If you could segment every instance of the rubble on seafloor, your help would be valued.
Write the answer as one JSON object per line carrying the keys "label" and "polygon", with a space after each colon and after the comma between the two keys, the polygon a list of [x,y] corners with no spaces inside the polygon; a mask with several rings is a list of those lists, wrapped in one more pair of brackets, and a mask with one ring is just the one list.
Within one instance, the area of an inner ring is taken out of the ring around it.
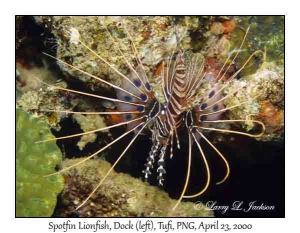
{"label": "rubble on seafloor", "polygon": [[[73,168],[63,173],[65,180],[65,187],[61,197],[61,204],[54,216],[69,217],[69,216],[90,217],[90,216],[97,217],[141,217],[145,216],[150,217],[164,217],[168,216],[185,217],[213,217],[213,211],[203,208],[196,208],[195,203],[182,201],[175,210],[173,210],[176,200],[171,199],[168,194],[157,187],[151,186],[141,180],[134,178],[129,175],[112,171],[102,185],[97,190],[93,196],[80,208],[76,211],[76,207],[84,201],[93,189],[106,174],[111,167],[109,163],[103,160],[97,159],[86,161],[80,165]],[[69,167],[82,159],[68,159],[63,162],[63,167]]]}

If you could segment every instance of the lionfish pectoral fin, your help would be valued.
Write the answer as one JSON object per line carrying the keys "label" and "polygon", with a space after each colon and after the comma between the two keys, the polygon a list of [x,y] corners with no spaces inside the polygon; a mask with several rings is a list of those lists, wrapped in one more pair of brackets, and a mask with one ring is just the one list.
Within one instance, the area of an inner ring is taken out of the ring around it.
{"label": "lionfish pectoral fin", "polygon": [[210,141],[211,140],[208,140],[206,136],[204,136],[198,129],[197,131],[199,135],[201,135],[202,138],[214,149],[221,158],[225,164],[226,168],[226,173],[223,179],[216,183],[218,185],[226,181],[229,176],[230,172],[230,167],[228,162],[224,156]]}
{"label": "lionfish pectoral fin", "polygon": [[[151,89],[150,85],[147,81],[147,78],[145,73],[140,64],[137,68],[128,75],[128,79],[132,82],[126,81],[128,80],[123,80],[122,84],[122,88],[134,94],[139,96],[139,99],[129,95],[117,89],[117,98],[121,100],[138,104],[136,105],[132,105],[124,103],[117,103],[118,110],[122,112],[134,111],[138,113],[131,113],[122,115],[122,121],[127,121],[132,119],[136,119],[143,116],[147,116],[147,112],[145,110],[146,105],[152,100],[153,96],[150,91]],[[142,120],[131,123],[127,125],[127,131],[133,128],[137,125],[142,122]]]}
{"label": "lionfish pectoral fin", "polygon": [[187,189],[189,181],[190,176],[191,164],[192,147],[192,143],[191,132],[188,133],[189,137],[189,144],[188,161],[188,165],[187,170],[185,183],[180,196],[175,205],[173,208],[173,210],[175,210],[181,201],[185,196],[184,195]]}
{"label": "lionfish pectoral fin", "polygon": [[[193,198],[199,196],[204,193],[207,189],[210,183],[210,176],[211,178],[209,166],[205,155],[202,148],[200,144],[195,136],[195,133],[192,132],[190,133],[193,137],[194,141],[195,141],[198,148],[200,152],[205,165],[206,170],[207,174],[207,179],[205,187],[199,192],[195,194],[189,195],[184,195],[183,198]],[[196,131],[199,133],[201,133],[198,130]]]}
{"label": "lionfish pectoral fin", "polygon": [[[101,180],[98,184],[89,195],[76,209],[76,210],[80,208],[89,200],[102,184],[106,179],[111,172],[121,159],[139,135],[144,129],[151,120],[148,121],[140,124],[141,127],[138,132],[128,144],[126,148],[124,149],[122,153],[114,163],[112,166]],[[139,127],[138,125],[137,128]]]}
{"label": "lionfish pectoral fin", "polygon": [[[130,113],[124,114],[121,116],[122,122],[126,122],[132,120],[142,117],[145,115],[144,108],[144,106],[142,105],[137,106],[124,103],[117,103],[117,105],[118,111],[123,112],[138,112],[136,113]],[[133,128],[137,125],[144,121],[142,121],[142,119],[141,120],[127,124],[127,130],[129,130]],[[117,95],[119,99],[128,99],[128,96],[127,96],[120,92],[118,92]],[[138,102],[137,100],[131,99],[131,102]]]}

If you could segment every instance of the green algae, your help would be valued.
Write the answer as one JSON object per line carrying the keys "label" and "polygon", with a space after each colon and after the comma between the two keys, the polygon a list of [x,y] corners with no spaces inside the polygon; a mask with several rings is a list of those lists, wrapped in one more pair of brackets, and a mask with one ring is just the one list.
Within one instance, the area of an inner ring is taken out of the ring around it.
{"label": "green algae", "polygon": [[41,143],[34,143],[40,140],[47,139],[53,137],[47,124],[42,120],[36,117],[30,115],[22,110],[18,109],[16,111],[16,176],[16,216],[21,217],[42,217],[51,216],[54,210],[57,199],[57,195],[63,190],[63,177],[60,175],[44,177],[46,175],[55,172],[55,168],[57,164],[61,163],[62,156],[60,151],[55,142]]}

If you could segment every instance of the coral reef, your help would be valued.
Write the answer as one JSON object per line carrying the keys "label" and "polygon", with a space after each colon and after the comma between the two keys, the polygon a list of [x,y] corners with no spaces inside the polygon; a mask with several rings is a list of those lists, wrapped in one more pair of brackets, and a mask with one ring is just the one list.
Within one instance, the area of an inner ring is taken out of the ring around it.
{"label": "coral reef", "polygon": [[[36,90],[35,89],[29,90],[22,92],[21,90],[17,103],[18,107],[37,116],[42,117],[46,120],[51,127],[57,129],[55,130],[60,130],[59,121],[67,115],[63,114],[52,113],[43,110],[58,110],[67,109],[71,107],[70,98],[66,97],[65,93],[61,93],[53,88],[44,86],[44,88],[40,88]],[[57,84],[59,86],[63,86],[67,84],[63,82]]]}
{"label": "coral reef", "polygon": [[[183,202],[173,211],[172,209],[177,201],[169,198],[168,194],[156,187],[151,186],[142,181],[125,174],[112,171],[107,179],[86,204],[82,208],[75,210],[78,205],[84,200],[103,177],[110,168],[110,164],[104,160],[94,159],[75,167],[64,173],[66,181],[66,186],[62,195],[62,202],[63,206],[56,215],[60,216],[101,217],[116,217],[120,216],[127,217],[158,216],[196,217],[213,217],[213,212],[205,209],[197,210],[194,203],[188,202]],[[67,167],[81,160],[79,159],[71,159],[63,161],[63,167]]]}
{"label": "coral reef", "polygon": [[63,177],[60,175],[44,178],[45,175],[55,172],[55,166],[61,163],[62,156],[60,151],[55,142],[43,143],[34,143],[37,141],[53,137],[48,127],[47,123],[36,117],[31,116],[27,113],[17,108],[16,137],[16,216],[21,217],[28,217],[51,216],[57,201],[57,195],[63,190]]}
{"label": "coral reef", "polygon": [[[193,43],[191,37],[200,38],[201,43],[206,40],[206,36],[202,36],[209,30],[209,26],[213,21],[214,17],[174,17],[169,16],[161,17],[157,16],[125,17],[115,17],[111,16],[101,17],[86,17],[56,16],[47,19],[52,22],[53,28],[52,32],[56,38],[57,50],[57,57],[91,74],[116,84],[120,84],[120,77],[112,69],[108,67],[94,54],[87,50],[79,41],[80,40],[106,60],[114,65],[121,73],[128,74],[128,68],[124,66],[125,62],[117,48],[120,47],[127,59],[133,64],[136,62],[132,48],[128,38],[127,30],[133,39],[138,52],[142,60],[148,74],[151,74],[159,63],[167,58],[179,47],[185,51],[194,47],[199,47],[198,42]],[[87,76],[80,72],[60,63],[61,69],[68,75],[79,79],[92,89],[107,88],[107,85]],[[46,17],[36,17],[36,22],[45,25]],[[104,28],[107,28],[113,37],[112,39]],[[150,75],[150,82],[152,78]]]}
{"label": "coral reef", "polygon": [[[73,117],[77,122],[80,126],[83,131],[85,132],[98,129],[103,128],[106,126],[104,121],[102,117],[98,115],[86,115],[88,116],[81,115],[75,114],[77,115],[73,115]],[[81,151],[82,150],[83,150],[87,143],[91,142],[91,143],[96,141],[97,135],[94,133],[90,133],[92,134],[83,135],[77,145]],[[101,131],[104,132],[108,132],[108,130],[104,130],[106,131]]]}
{"label": "coral reef", "polygon": [[[69,114],[61,113],[49,112],[46,110],[72,110],[76,108],[82,111],[91,111],[102,110],[105,105],[105,101],[99,101],[96,103],[89,99],[82,96],[76,95],[62,91],[60,91],[48,86],[41,82],[42,81],[60,88],[68,88],[67,83],[62,80],[54,80],[54,74],[45,67],[22,67],[21,64],[17,63],[17,94],[17,106],[30,113],[45,119],[53,129],[60,130],[60,126],[59,123]],[[94,115],[92,116],[74,116],[74,118],[80,125],[82,121],[76,119],[87,119],[89,122],[94,121],[96,125],[93,129],[99,125],[103,126],[101,116]],[[85,126],[81,127],[84,130],[91,129],[91,125],[87,126],[84,122]],[[82,140],[87,142],[90,140]]]}
{"label": "coral reef", "polygon": [[[57,39],[57,57],[62,59],[87,72],[107,80],[115,84],[120,84],[120,77],[108,67],[104,65],[95,55],[86,49],[83,45],[78,42],[79,39],[109,62],[114,64],[115,68],[126,74],[128,73],[128,69],[124,67],[124,61],[116,46],[120,46],[129,61],[134,61],[134,55],[132,51],[131,46],[126,37],[122,24],[124,24],[136,43],[137,49],[143,57],[150,57],[141,54],[147,54],[156,55],[152,50],[156,50],[161,44],[163,40],[167,41],[171,39],[171,43],[174,40],[169,29],[171,24],[171,17],[80,17],[72,17],[58,16],[52,18],[53,28],[52,32]],[[92,89],[102,88],[107,86],[77,71],[63,65],[60,65],[65,74],[70,75],[79,79],[87,84]],[[162,55],[160,54],[149,60],[150,64],[153,59],[162,59]],[[104,24],[116,40],[115,42],[106,31]],[[167,47],[169,43],[165,43]]]}
{"label": "coral reef", "polygon": [[281,108],[280,110],[273,105],[273,104],[268,101],[263,101],[261,108],[260,115],[267,127],[266,131],[270,134],[274,132],[279,131],[283,132],[283,124],[284,116],[284,112]]}
{"label": "coral reef", "polygon": [[54,82],[53,75],[46,67],[39,67],[35,66],[31,68],[30,66],[30,68],[20,62],[17,61],[16,67],[17,75],[17,87],[20,91],[24,92],[33,90],[37,90],[43,86],[43,84],[35,78],[38,78],[43,81],[46,82]]}
{"label": "coral reef", "polygon": [[[276,63],[264,62],[258,70],[253,74],[238,80],[234,80],[234,82],[225,89],[225,93],[229,94],[239,89],[240,91],[235,95],[230,96],[225,102],[227,106],[232,106],[247,101],[250,103],[233,109],[229,110],[229,115],[230,119],[260,120],[266,125],[266,130],[263,136],[256,139],[259,140],[268,141],[275,140],[279,140],[283,139],[284,125],[284,71],[282,67],[274,65]],[[246,122],[245,126],[247,130],[251,130],[253,128],[252,124]]]}
{"label": "coral reef", "polygon": [[[231,37],[230,42],[232,48],[237,48],[239,45],[247,28],[250,27],[249,33],[245,42],[245,48],[242,52],[237,59],[236,63],[239,68],[251,53],[257,50],[262,50],[266,49],[268,53],[265,61],[271,62],[275,62],[277,66],[283,67],[284,63],[284,16],[279,16],[275,17],[271,16],[249,16],[247,17],[235,17],[237,27]],[[255,56],[255,59],[242,71],[241,76],[247,76],[254,73],[259,66],[261,58]]]}

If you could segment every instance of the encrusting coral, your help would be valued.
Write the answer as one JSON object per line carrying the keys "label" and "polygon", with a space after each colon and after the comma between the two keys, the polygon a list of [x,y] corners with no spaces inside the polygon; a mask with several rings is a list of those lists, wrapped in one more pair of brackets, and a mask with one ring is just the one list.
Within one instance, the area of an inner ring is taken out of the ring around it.
{"label": "encrusting coral", "polygon": [[[247,76],[240,80],[234,80],[231,85],[226,88],[224,92],[229,93],[235,90],[240,89],[239,93],[231,96],[224,102],[229,106],[235,105],[244,101],[249,101],[249,104],[235,108],[229,111],[229,115],[230,119],[242,119],[249,120],[251,119],[260,120],[265,124],[266,128],[264,135],[256,140],[270,141],[282,139],[284,130],[284,72],[283,68],[277,66],[273,63],[269,62],[264,62],[258,70],[254,74]],[[247,130],[252,130],[253,126],[252,124],[246,122],[245,126]]]}
{"label": "encrusting coral", "polygon": [[57,195],[62,191],[64,182],[62,176],[58,175],[47,177],[44,176],[54,172],[57,165],[61,163],[62,157],[61,153],[55,142],[41,143],[34,143],[40,140],[46,139],[53,137],[46,122],[39,118],[30,115],[22,110],[18,109],[16,111],[16,176],[16,216],[21,217],[30,217],[51,216],[56,205],[57,199]]}
{"label": "encrusting coral", "polygon": [[[197,33],[202,35],[209,29],[204,27],[211,23],[212,18],[204,19],[200,22],[198,17],[194,17],[150,16],[133,17],[105,16],[101,17],[95,16],[86,17],[56,16],[51,18],[52,31],[56,39],[57,47],[57,58],[58,58],[91,74],[106,80],[116,85],[120,84],[121,79],[113,70],[105,65],[95,54],[98,54],[113,65],[118,70],[124,74],[128,74],[128,70],[124,64],[124,60],[117,48],[120,47],[128,60],[133,63],[135,62],[135,56],[128,38],[126,29],[133,39],[138,52],[146,69],[147,73],[152,73],[158,64],[169,57],[178,47],[178,41],[181,49],[187,50],[194,46],[191,42],[190,32]],[[84,74],[65,65],[59,64],[62,70],[67,76],[71,76],[80,80],[92,89],[107,88],[107,85],[101,83],[94,79],[89,77]],[[43,17],[36,17],[36,23],[40,23],[48,20]],[[83,42],[96,53],[94,54],[87,50],[79,41]],[[107,33],[105,28],[111,33],[112,37]],[[176,19],[179,22],[175,24]]]}
{"label": "encrusting coral", "polygon": [[[86,204],[77,210],[76,207],[82,203],[111,167],[109,163],[100,159],[93,160],[89,160],[80,165],[73,168],[63,174],[66,181],[66,185],[62,195],[62,202],[63,206],[57,215],[67,217],[65,216],[96,217],[116,217],[121,216],[126,217],[130,216],[132,217],[153,216],[160,217],[170,216],[184,217],[188,216],[201,217],[213,217],[213,211],[206,209],[197,209],[194,202],[181,202],[177,209],[172,210],[177,200],[172,200],[166,193],[157,187],[151,186],[141,180],[134,178],[129,175],[112,171],[101,187],[96,192]],[[63,167],[68,167],[82,159],[68,159],[63,161]]]}
{"label": "encrusting coral", "polygon": [[[102,117],[98,115],[87,115],[87,116],[76,114],[77,115],[73,115],[73,119],[75,119],[80,126],[83,131],[86,132],[93,130],[102,128],[106,127],[105,123]],[[97,136],[95,133],[91,133],[89,134],[83,135],[77,145],[81,151],[85,147],[87,143],[92,143],[96,141]],[[104,130],[103,132],[108,132],[108,130]]]}

